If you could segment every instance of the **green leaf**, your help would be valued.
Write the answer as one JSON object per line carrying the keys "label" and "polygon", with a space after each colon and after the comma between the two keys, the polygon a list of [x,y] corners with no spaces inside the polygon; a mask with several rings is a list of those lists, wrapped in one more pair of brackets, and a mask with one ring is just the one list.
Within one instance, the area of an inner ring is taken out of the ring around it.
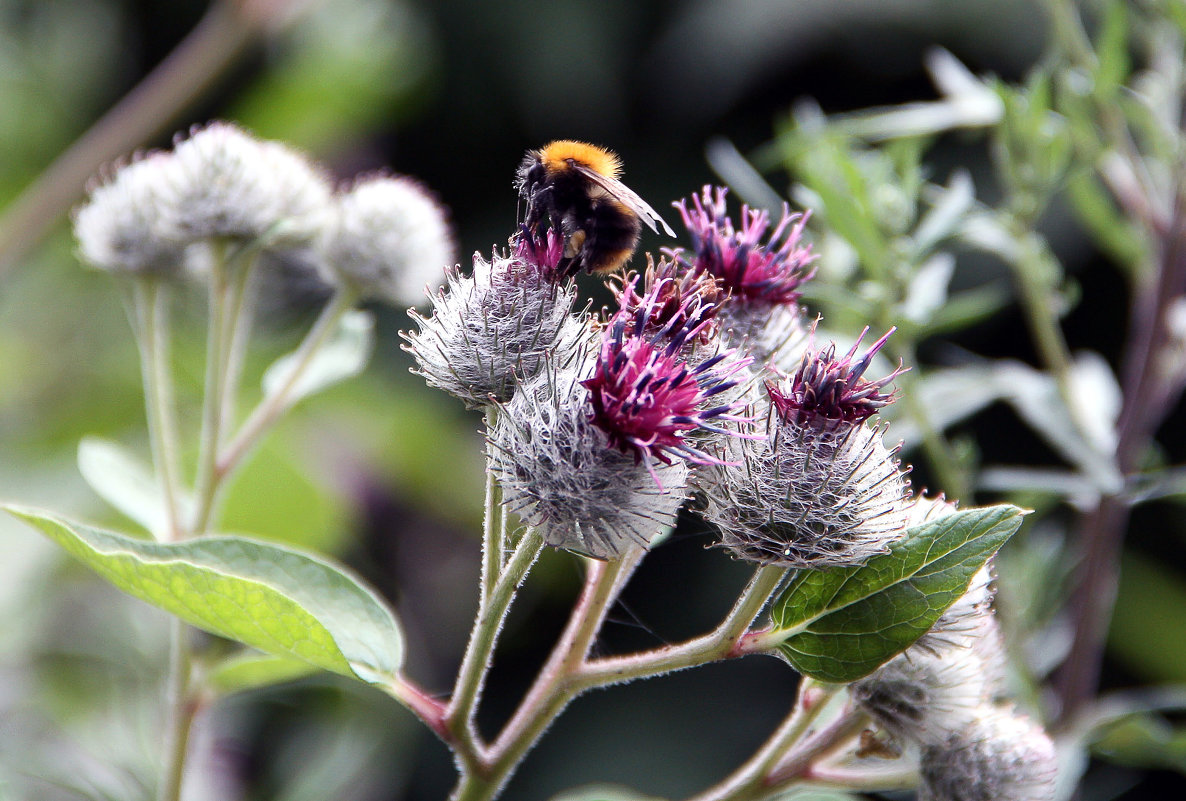
{"label": "green leaf", "polygon": [[[117,510],[149,531],[155,533],[168,531],[167,516],[160,486],[149,467],[118,443],[98,437],[88,436],[79,442],[77,460],[80,473],[95,492]],[[187,498],[181,498],[179,514],[186,520],[191,514],[192,502]]]}
{"label": "green leaf", "polygon": [[1097,67],[1095,75],[1095,91],[1099,102],[1107,104],[1113,101],[1130,72],[1128,11],[1126,0],[1114,0],[1106,8],[1098,36],[1097,47]]}
{"label": "green leaf", "polygon": [[933,626],[943,612],[965,592],[972,577],[1019,527],[1024,511],[1014,506],[1002,505],[961,511],[908,529],[888,554],[876,557],[863,566],[828,570],[800,570],[775,603],[771,614],[776,633],[786,634],[776,649],[801,673],[824,682],[845,683],[863,677],[906,648]]}
{"label": "green leaf", "polygon": [[245,643],[269,654],[301,660],[320,668],[373,683],[386,683],[401,670],[404,654],[402,633],[397,620],[385,604],[356,578],[316,556],[274,544],[233,536],[211,536],[179,543],[156,543],[64,520],[50,513],[8,505],[3,509],[34,526],[124,592],[156,606],[204,630]]}
{"label": "green leaf", "polygon": [[316,672],[316,668],[306,662],[292,659],[287,657],[256,653],[248,653],[234,656],[220,663],[207,674],[206,681],[209,686],[223,695],[255,689],[291,681],[302,678]]}
{"label": "green leaf", "polygon": [[350,311],[343,315],[334,334],[315,352],[310,361],[301,368],[297,352],[286,354],[275,361],[266,371],[263,377],[264,395],[271,396],[285,389],[292,377],[293,371],[300,368],[301,372],[292,386],[287,389],[287,405],[358,374],[365,368],[374,346],[374,320],[372,315],[363,311]]}

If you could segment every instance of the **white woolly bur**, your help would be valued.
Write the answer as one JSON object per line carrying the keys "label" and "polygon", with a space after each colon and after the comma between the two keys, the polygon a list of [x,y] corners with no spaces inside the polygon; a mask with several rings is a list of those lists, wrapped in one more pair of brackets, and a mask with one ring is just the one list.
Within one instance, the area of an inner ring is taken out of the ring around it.
{"label": "white woolly bur", "polygon": [[379,297],[398,305],[411,306],[423,300],[426,285],[436,289],[444,282],[446,269],[455,263],[456,253],[445,211],[419,183],[407,177],[376,176],[362,180],[338,198],[332,230],[324,249],[331,280],[355,284],[366,294]]}
{"label": "white woolly bur", "polygon": [[277,142],[261,142],[231,124],[211,123],[175,145],[170,186],[176,198],[176,226],[191,242],[220,237],[262,242],[271,247],[292,247],[308,244],[323,235],[329,221],[331,192],[326,178],[298,153]]}
{"label": "white woolly bur", "polygon": [[688,468],[680,459],[669,465],[653,463],[654,477],[644,464],[610,446],[604,433],[591,422],[586,390],[578,383],[583,374],[569,367],[556,374],[549,369],[518,390],[509,404],[503,407],[493,439],[492,468],[503,488],[505,504],[528,524],[540,529],[546,544],[601,559],[616,559],[633,546],[645,546],[665,527],[673,525],[686,495]]}
{"label": "white woolly bur", "polygon": [[943,743],[924,748],[920,757],[921,784],[918,795],[919,801],[1051,801],[1055,796],[1057,770],[1055,748],[1045,731],[1026,717],[1011,710],[984,707],[969,728],[950,734]]}
{"label": "white woolly bur", "polygon": [[401,334],[408,343],[404,347],[416,358],[418,372],[428,383],[464,400],[468,406],[476,408],[488,405],[491,398],[502,403],[510,399],[518,383],[538,374],[548,355],[559,365],[571,359],[591,332],[585,320],[572,314],[577,292],[571,281],[559,286],[541,277],[537,271],[511,258],[496,256],[491,263],[475,253],[473,276],[462,276],[455,267],[446,271],[447,286],[430,297],[434,311],[428,319],[411,310],[410,314],[420,330]]}
{"label": "white woolly bur", "polygon": [[732,439],[723,446],[723,464],[706,465],[697,472],[697,483],[708,501],[704,516],[721,530],[722,544],[743,559],[798,568],[857,565],[882,552],[905,530],[908,512],[905,500],[910,488],[894,454],[882,443],[882,430],[862,423],[848,423],[819,418],[802,422],[781,420],[776,410],[769,410],[766,439]]}
{"label": "white woolly bur", "polygon": [[173,156],[159,151],[137,159],[119,169],[109,181],[94,188],[87,202],[74,213],[74,229],[82,259],[99,268],[115,272],[163,274],[178,271],[181,267],[184,244],[175,225],[175,215],[170,212],[176,199],[168,189],[168,169]]}

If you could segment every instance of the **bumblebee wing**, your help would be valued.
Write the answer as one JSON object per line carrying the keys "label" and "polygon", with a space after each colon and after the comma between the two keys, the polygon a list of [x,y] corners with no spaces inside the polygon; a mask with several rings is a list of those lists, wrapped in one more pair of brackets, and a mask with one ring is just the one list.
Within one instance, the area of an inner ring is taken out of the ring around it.
{"label": "bumblebee wing", "polygon": [[632,190],[618,180],[606,176],[580,164],[575,164],[574,168],[636,214],[653,231],[658,234],[659,230],[656,224],[660,225],[668,236],[674,237],[675,233],[650,205]]}

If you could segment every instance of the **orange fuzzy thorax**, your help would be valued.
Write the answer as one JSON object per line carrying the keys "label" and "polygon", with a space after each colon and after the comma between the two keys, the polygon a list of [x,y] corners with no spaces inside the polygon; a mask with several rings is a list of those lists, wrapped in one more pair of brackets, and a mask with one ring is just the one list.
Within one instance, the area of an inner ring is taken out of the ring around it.
{"label": "orange fuzzy thorax", "polygon": [[596,145],[572,140],[557,140],[546,145],[538,151],[540,161],[550,174],[567,169],[569,161],[580,163],[602,175],[615,180],[621,172],[621,164],[617,155],[611,151]]}

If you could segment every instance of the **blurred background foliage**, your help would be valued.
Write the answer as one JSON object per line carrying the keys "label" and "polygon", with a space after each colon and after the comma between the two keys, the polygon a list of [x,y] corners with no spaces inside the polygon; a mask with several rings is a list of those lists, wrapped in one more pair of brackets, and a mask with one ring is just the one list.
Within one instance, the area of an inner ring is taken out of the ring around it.
{"label": "blurred background foliage", "polygon": [[[310,151],[340,178],[382,169],[418,176],[451,208],[463,255],[505,242],[517,218],[511,176],[524,150],[561,136],[605,143],[624,156],[626,181],[658,209],[709,182],[730,181],[741,198],[768,207],[781,195],[814,208],[821,273],[807,300],[831,332],[903,325],[906,404],[913,388],[951,364],[987,366],[926,385],[950,435],[947,467],[909,418],[896,423],[920,486],[946,490],[966,505],[1009,495],[1042,511],[1001,557],[1002,608],[1027,666],[1017,684],[1039,705],[1041,680],[1066,650],[1067,630],[1056,614],[1072,564],[1064,542],[1076,491],[1057,492],[1053,469],[1075,457],[1036,436],[1025,417],[1051,407],[1026,395],[1026,365],[1039,361],[1014,293],[997,228],[943,247],[937,208],[966,222],[980,206],[1019,197],[988,157],[1004,144],[971,130],[903,138],[880,148],[861,143],[860,118],[831,126],[822,115],[935,98],[927,55],[940,45],[973,73],[999,77],[1005,114],[1024,122],[1028,95],[1008,98],[1043,55],[1049,24],[1037,0],[504,0],[247,0],[210,4],[194,0],[0,0],[0,496],[124,527],[85,486],[74,463],[79,438],[98,434],[147,451],[134,346],[115,286],[78,265],[64,212],[82,197],[82,181],[119,153],[168,144],[173,133],[215,117]],[[482,477],[480,419],[411,376],[395,332],[409,324],[402,310],[379,310],[380,347],[367,373],[303,404],[252,458],[227,501],[223,526],[328,551],[359,570],[395,603],[408,630],[412,675],[443,693],[453,675],[475,604]],[[159,679],[164,663],[164,616],[110,589],[16,522],[0,520],[0,799],[148,798],[156,771]],[[220,701],[200,721],[190,789],[193,799],[441,799],[453,780],[447,753],[391,700],[325,676]],[[542,801],[583,782],[612,782],[675,798],[718,780],[758,745],[791,704],[794,677],[776,660],[750,658],[579,698],[530,757],[506,797]],[[1180,493],[1135,510],[1103,678],[1109,690],[1186,682],[1186,538]],[[713,549],[704,527],[690,520],[644,563],[600,646],[609,651],[687,638],[714,623],[747,572]],[[1102,211],[1057,194],[1031,218],[1065,271],[1054,292],[1071,348],[1096,351],[1115,368],[1127,323],[1116,259],[1140,244]],[[549,553],[512,614],[482,711],[491,727],[508,714],[562,624],[579,579],[571,558]],[[1174,716],[1127,716],[1099,742],[1085,799],[1158,797],[1184,785],[1186,739]],[[268,348],[253,355],[258,369],[292,345],[320,297],[318,286],[276,284],[264,323]],[[201,379],[201,298],[193,297],[178,312],[178,378],[195,394]],[[1159,432],[1165,464],[1183,461],[1186,433],[1177,414]],[[1038,162],[1069,158],[1070,133],[1056,130]],[[1045,484],[999,470],[999,464],[1052,469]],[[150,84],[94,126],[149,74]],[[1014,359],[1012,374],[989,368],[989,359]]]}

